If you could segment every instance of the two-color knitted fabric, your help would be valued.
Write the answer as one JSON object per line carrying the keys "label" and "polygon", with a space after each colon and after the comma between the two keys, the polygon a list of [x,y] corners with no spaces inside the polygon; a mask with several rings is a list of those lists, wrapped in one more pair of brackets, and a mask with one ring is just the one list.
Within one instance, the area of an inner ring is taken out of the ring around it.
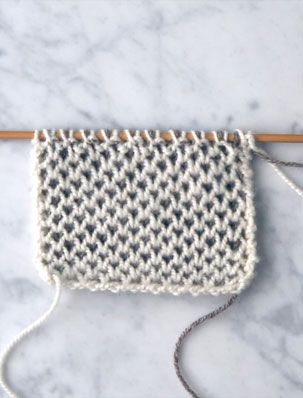
{"label": "two-color knitted fabric", "polygon": [[210,142],[199,132],[194,133],[195,139],[190,142],[181,134],[172,132],[174,140],[168,143],[161,139],[158,133],[147,133],[148,139],[144,141],[138,133],[130,134],[127,142],[119,140],[115,132],[104,132],[104,142],[99,141],[93,133],[83,135],[83,140],[79,140],[64,132],[45,132],[48,139],[41,141],[38,132],[34,142],[35,168],[37,182],[38,240],[38,257],[40,269],[51,279],[52,275],[58,275],[63,284],[73,288],[84,288],[114,291],[188,293],[196,294],[205,293],[213,294],[239,292],[252,277],[256,260],[255,252],[254,213],[251,184],[249,137],[243,134],[232,144],[218,135],[216,141]]}

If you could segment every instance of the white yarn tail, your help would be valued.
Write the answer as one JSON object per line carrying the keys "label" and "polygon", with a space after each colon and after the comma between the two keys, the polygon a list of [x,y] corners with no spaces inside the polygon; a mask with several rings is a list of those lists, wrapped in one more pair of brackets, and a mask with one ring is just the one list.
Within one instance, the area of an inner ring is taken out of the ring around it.
{"label": "white yarn tail", "polygon": [[303,198],[303,189],[300,187],[292,180],[275,164],[270,163],[273,168],[278,175],[289,185],[292,190],[294,190],[297,194]]}
{"label": "white yarn tail", "polygon": [[56,276],[53,277],[55,284],[55,295],[50,307],[46,311],[44,314],[31,324],[21,331],[0,355],[0,385],[10,398],[18,398],[18,396],[11,388],[6,380],[5,375],[5,369],[8,358],[11,353],[14,349],[22,340],[45,322],[46,322],[53,312],[57,305],[59,301],[61,293],[61,284],[60,279]]}

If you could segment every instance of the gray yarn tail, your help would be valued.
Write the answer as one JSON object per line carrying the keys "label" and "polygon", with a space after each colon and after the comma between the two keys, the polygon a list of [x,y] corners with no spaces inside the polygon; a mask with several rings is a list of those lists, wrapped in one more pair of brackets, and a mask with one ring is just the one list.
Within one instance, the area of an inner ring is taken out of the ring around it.
{"label": "gray yarn tail", "polygon": [[194,398],[201,398],[193,389],[190,385],[186,380],[183,374],[180,364],[181,351],[183,343],[187,336],[196,328],[207,321],[212,319],[230,307],[235,301],[238,295],[233,295],[226,303],[207,314],[199,318],[188,326],[181,334],[176,344],[174,354],[174,365],[177,376],[181,382],[186,391]]}

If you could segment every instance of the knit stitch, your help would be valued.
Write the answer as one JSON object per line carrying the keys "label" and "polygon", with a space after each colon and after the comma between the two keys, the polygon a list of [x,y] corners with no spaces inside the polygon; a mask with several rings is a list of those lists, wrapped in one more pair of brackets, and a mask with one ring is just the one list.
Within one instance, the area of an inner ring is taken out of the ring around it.
{"label": "knit stitch", "polygon": [[147,140],[143,140],[139,133],[126,131],[130,138],[123,143],[119,138],[116,131],[103,131],[104,141],[99,141],[94,132],[83,132],[83,140],[74,139],[72,132],[58,131],[44,131],[47,140],[40,140],[37,131],[34,146],[38,223],[38,256],[39,268],[50,281],[53,275],[58,276],[63,284],[72,288],[87,288],[94,290],[124,291],[180,294],[189,293],[196,295],[202,293],[238,293],[247,285],[253,275],[256,261],[254,211],[251,182],[251,154],[248,135],[240,134],[237,142],[227,142],[224,135],[215,134],[216,140],[210,143],[201,132],[194,132],[195,141],[189,142],[183,132],[172,132],[173,142],[168,143],[162,140],[158,132],[146,132]]}

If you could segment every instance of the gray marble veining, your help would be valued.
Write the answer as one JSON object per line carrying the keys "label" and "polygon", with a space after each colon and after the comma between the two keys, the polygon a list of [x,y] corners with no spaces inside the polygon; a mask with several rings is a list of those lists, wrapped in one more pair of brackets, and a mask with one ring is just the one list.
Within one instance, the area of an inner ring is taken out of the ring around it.
{"label": "gray marble veining", "polygon": [[[71,127],[185,128],[194,129],[242,128],[257,131],[303,131],[302,85],[303,79],[303,3],[299,1],[80,1],[28,1],[0,1],[0,129],[66,128]],[[224,301],[223,297],[181,297],[65,291],[60,306],[48,324],[24,342],[11,358],[8,376],[24,397],[182,398],[187,396],[175,376],[172,364],[172,352],[178,333],[192,320]],[[224,315],[195,333],[186,346],[185,365],[195,387],[203,397],[216,398],[230,397],[299,398],[303,393],[303,325],[302,202],[264,162],[254,161],[259,263],[255,280],[241,296],[239,302]],[[43,312],[50,302],[53,292],[38,276],[34,262],[34,233],[31,189],[30,142],[0,142],[0,347],[4,346],[13,335]],[[274,156],[303,161],[302,146],[271,144],[266,147]],[[290,174],[302,184],[302,172],[289,170]]]}

